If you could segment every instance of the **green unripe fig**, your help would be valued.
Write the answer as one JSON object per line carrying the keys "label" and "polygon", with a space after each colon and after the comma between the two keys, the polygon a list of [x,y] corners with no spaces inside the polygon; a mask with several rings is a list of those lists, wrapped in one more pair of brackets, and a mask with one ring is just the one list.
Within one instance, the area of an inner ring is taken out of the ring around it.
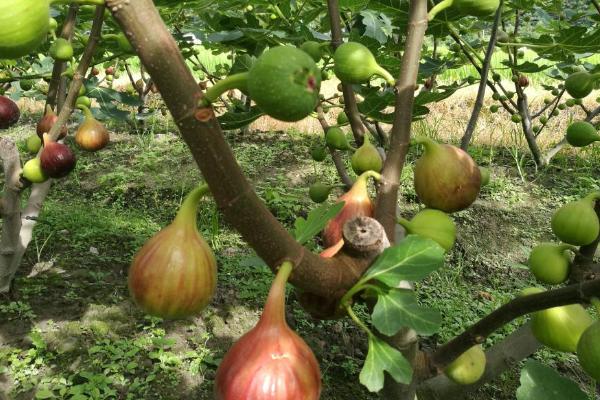
{"label": "green unripe fig", "polygon": [[568,279],[570,271],[570,265],[571,259],[566,250],[576,251],[576,247],[566,244],[559,245],[551,243],[541,243],[532,249],[528,261],[528,265],[532,273],[539,282],[556,285],[563,283]]}
{"label": "green unripe fig", "polygon": [[86,94],[87,90],[85,86],[85,85],[82,84],[79,90],[78,95],[78,96],[82,96]]}
{"label": "green unripe fig", "polygon": [[512,99],[515,95],[516,93],[513,91],[508,91],[506,94],[507,98]]}
{"label": "green unripe fig", "polygon": [[289,46],[279,46],[270,49],[261,55],[256,61],[248,73],[247,86],[250,96],[256,103],[260,109],[272,117],[283,121],[292,122],[300,120],[308,116],[315,108],[317,104],[321,82],[321,74],[313,59],[302,50]]}
{"label": "green unripe fig", "polygon": [[513,114],[511,117],[511,121],[514,123],[520,123],[522,120],[521,116],[518,114]]}
{"label": "green unripe fig", "polygon": [[325,147],[321,145],[317,145],[313,147],[312,148],[310,152],[311,156],[311,158],[315,161],[320,162],[324,161],[327,156],[327,151]]}
{"label": "green unripe fig", "polygon": [[337,125],[341,126],[345,125],[349,123],[349,120],[347,114],[343,111],[337,115]]}
{"label": "green unripe fig", "polygon": [[493,113],[497,113],[499,110],[499,106],[497,105],[494,105],[490,106],[490,112]]}
{"label": "green unripe fig", "polygon": [[576,101],[573,99],[567,99],[565,102],[566,106],[570,108],[575,106],[576,105]]}
{"label": "green unripe fig", "polygon": [[544,104],[547,105],[551,104],[553,101],[553,100],[549,98],[545,98],[544,100]]}
{"label": "green unripe fig", "polygon": [[331,79],[332,75],[331,71],[327,70],[322,70],[321,73],[321,77],[322,81],[327,81],[327,80]]}
{"label": "green unripe fig", "polygon": [[492,98],[497,101],[500,100],[500,94],[498,93],[493,93]]}
{"label": "green unripe fig", "polygon": [[502,81],[501,80],[502,78],[500,74],[496,73],[495,72],[492,76],[492,79],[496,82]]}
{"label": "green unripe fig", "polygon": [[2,0],[0,3],[0,59],[15,59],[26,55],[30,53],[43,43],[49,31],[49,23],[50,19],[49,10],[49,2],[44,0],[24,0],[14,1]]}
{"label": "green unripe fig", "polygon": [[370,50],[365,46],[356,42],[348,42],[339,46],[334,53],[334,73],[342,82],[355,84],[366,83],[375,75],[382,77],[392,87],[395,83],[395,79],[389,72],[379,65]]}
{"label": "green unripe fig", "polygon": [[414,173],[414,180],[415,190],[419,198],[427,207],[437,209],[449,213],[462,210],[470,206],[478,196],[481,184],[481,174],[477,165],[468,153],[454,146],[438,143],[426,137],[416,137],[414,141],[425,146],[424,153],[415,164]]}
{"label": "green unripe fig", "polygon": [[125,53],[134,53],[135,51],[133,47],[127,38],[124,33],[121,32],[116,35],[116,39],[119,49]]}
{"label": "green unripe fig", "polygon": [[23,177],[33,183],[40,183],[45,182],[48,178],[41,167],[41,163],[39,158],[35,158],[26,162],[23,168],[23,172],[22,173]]}
{"label": "green unripe fig", "polygon": [[[531,330],[536,339],[548,347],[558,351],[567,352],[575,352],[579,341],[582,335],[585,331],[594,321],[586,310],[580,304],[573,304],[571,305],[556,307],[532,313],[531,318]],[[520,292],[522,296],[530,295],[544,292],[546,290],[539,288],[529,288]]]}
{"label": "green unripe fig", "polygon": [[499,6],[500,2],[499,0],[442,0],[431,9],[429,13],[429,21],[433,20],[437,14],[449,8],[451,11],[455,11],[462,16],[471,16],[480,17],[489,16],[495,13]]}
{"label": "green unripe fig", "polygon": [[577,346],[577,355],[582,369],[591,377],[596,381],[600,381],[600,322],[597,321],[589,327],[582,335]]}
{"label": "green unripe fig", "polygon": [[328,147],[338,150],[347,150],[351,148],[351,147],[344,132],[338,127],[331,127],[326,134],[326,143]]}
{"label": "green unripe fig", "polygon": [[600,141],[600,136],[594,126],[590,123],[586,121],[578,121],[573,123],[568,127],[566,137],[567,142],[572,146],[577,147],[584,147],[589,145],[596,141]]}
{"label": "green unripe fig", "polygon": [[500,29],[500,30],[497,31],[497,37],[496,39],[498,43],[508,43],[511,41],[510,36],[508,33]]}
{"label": "green unripe fig", "polygon": [[321,45],[317,42],[313,41],[305,41],[300,47],[301,51],[302,50],[312,57],[315,62],[319,62],[321,60],[322,56],[322,49]]}
{"label": "green unripe fig", "polygon": [[311,185],[309,189],[309,196],[312,201],[316,203],[322,203],[327,200],[332,190],[335,186],[326,185],[322,183],[316,183]]}
{"label": "green unripe fig", "polygon": [[57,38],[51,46],[49,50],[49,54],[54,60],[61,61],[68,61],[72,59],[73,55],[73,48],[69,41],[63,38]]}
{"label": "green unripe fig", "polygon": [[35,154],[39,151],[42,146],[42,142],[40,137],[36,134],[29,136],[26,141],[26,147],[29,153]]}
{"label": "green unripe fig", "polygon": [[468,385],[473,384],[481,379],[485,371],[486,363],[486,357],[485,353],[480,345],[475,345],[468,350],[456,359],[446,368],[444,372],[447,377],[456,383],[462,385]]}
{"label": "green unripe fig", "polygon": [[567,107],[565,103],[561,103],[556,107],[560,110],[565,110]]}
{"label": "green unripe fig", "polygon": [[557,97],[560,93],[559,89],[555,89],[557,88],[553,89],[552,88],[551,94],[556,97],[556,95]]}
{"label": "green unripe fig", "polygon": [[583,246],[591,243],[597,238],[600,233],[600,222],[597,215],[594,210],[595,201],[600,200],[600,191],[596,191],[591,193],[582,199],[577,201],[571,202],[564,205],[558,210],[554,214],[551,221],[551,226],[555,235],[563,242],[577,246]]}
{"label": "green unripe fig", "polygon": [[23,91],[27,91],[32,89],[34,84],[32,80],[21,80],[19,83],[21,88]]}
{"label": "green unripe fig", "polygon": [[554,109],[551,113],[550,115],[554,117],[559,116],[559,114],[560,114],[558,109]]}
{"label": "green unripe fig", "polygon": [[370,143],[368,136],[365,136],[363,145],[357,149],[351,158],[351,165],[353,170],[357,175],[361,175],[367,171],[371,171],[380,172],[383,166],[383,161],[376,147]]}
{"label": "green unripe fig", "polygon": [[76,100],[76,107],[85,106],[83,107],[90,108],[91,106],[91,100],[89,97],[85,96],[78,96]]}
{"label": "green unripe fig", "polygon": [[565,87],[568,94],[575,98],[583,98],[589,95],[593,91],[595,82],[600,78],[600,74],[591,74],[586,71],[579,71],[570,75],[565,81]]}
{"label": "green unripe fig", "polygon": [[524,58],[525,55],[525,51],[523,50],[518,50],[517,54],[517,58]]}
{"label": "green unripe fig", "polygon": [[58,24],[57,20],[51,17],[50,16],[48,26],[49,32],[54,32],[58,28]]}
{"label": "green unripe fig", "polygon": [[481,176],[481,186],[487,186],[489,183],[491,178],[491,174],[490,169],[485,167],[479,166],[479,168]]}
{"label": "green unripe fig", "polygon": [[580,98],[576,98],[578,99],[574,99],[575,104],[577,105],[581,105],[583,104],[583,100]]}
{"label": "green unripe fig", "polygon": [[432,209],[424,209],[415,215],[411,221],[401,218],[398,219],[398,223],[404,227],[408,234],[416,234],[434,240],[447,251],[451,249],[454,244],[456,237],[456,227],[452,219],[445,213],[441,211]]}
{"label": "green unripe fig", "polygon": [[500,97],[500,101],[506,101],[508,99],[505,95],[501,95]]}
{"label": "green unripe fig", "polygon": [[546,124],[548,121],[548,117],[546,116],[541,116],[540,119],[540,123],[542,124]]}
{"label": "green unripe fig", "polygon": [[539,125],[535,125],[535,127],[534,125],[532,129],[533,131],[533,132],[537,134],[538,133],[541,131],[541,126]]}

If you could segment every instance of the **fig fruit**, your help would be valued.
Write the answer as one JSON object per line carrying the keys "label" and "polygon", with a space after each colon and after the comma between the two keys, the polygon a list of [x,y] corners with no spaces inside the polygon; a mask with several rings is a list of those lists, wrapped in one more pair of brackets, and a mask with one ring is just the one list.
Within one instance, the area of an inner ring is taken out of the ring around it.
{"label": "fig fruit", "polygon": [[347,42],[339,46],[334,53],[334,73],[342,82],[355,84],[366,83],[375,75],[382,77],[391,86],[395,85],[395,79],[389,72],[379,65],[370,50],[365,46],[356,42]]}
{"label": "fig fruit", "polygon": [[456,237],[456,227],[452,219],[445,213],[441,211],[432,209],[425,209],[416,214],[411,221],[400,217],[397,222],[404,227],[408,234],[416,234],[434,240],[447,251],[451,249],[454,244]]}
{"label": "fig fruit", "polygon": [[321,145],[314,145],[316,146],[312,147],[310,152],[311,156],[311,157],[314,161],[321,162],[325,160],[327,156],[327,151],[325,147]]}
{"label": "fig fruit", "polygon": [[490,169],[485,167],[479,166],[479,168],[481,176],[481,186],[483,187],[488,185],[490,181],[491,178],[491,174]]}
{"label": "fig fruit", "polygon": [[33,183],[40,183],[45,182],[48,178],[44,172],[41,166],[41,162],[39,158],[35,158],[26,162],[23,168],[22,174],[24,178],[28,180]]}
{"label": "fig fruit", "polygon": [[105,126],[93,117],[89,109],[87,107],[82,109],[85,114],[85,118],[75,134],[75,141],[79,147],[85,150],[92,151],[97,151],[105,147],[108,143],[110,139],[109,133]]}
{"label": "fig fruit", "polygon": [[358,177],[350,190],[339,198],[338,202],[345,202],[343,208],[337,216],[330,220],[324,229],[322,234],[325,247],[330,247],[335,245],[339,245],[339,241],[343,241],[343,236],[342,232],[344,224],[349,220],[356,217],[362,216],[373,217],[374,206],[369,196],[367,188],[368,178],[373,177],[379,181],[381,175],[372,171],[367,171]]}
{"label": "fig fruit", "polygon": [[345,134],[341,128],[337,127],[332,127],[327,130],[326,137],[326,142],[327,146],[333,149],[340,150],[345,150],[352,149]]}
{"label": "fig fruit", "polygon": [[577,147],[584,147],[589,145],[596,141],[600,141],[600,135],[592,124],[586,121],[578,121],[571,124],[567,129],[566,139],[568,143],[572,146]]}
{"label": "fig fruit", "polygon": [[469,16],[482,17],[494,14],[500,5],[500,0],[443,0],[437,4],[429,11],[429,21],[433,20],[436,16],[436,15],[445,10],[450,8],[452,11],[456,11],[460,16]]}
{"label": "fig fruit", "polygon": [[215,378],[215,400],[222,400],[293,400],[318,400],[321,392],[321,375],[318,363],[310,348],[287,324],[285,318],[285,286],[292,269],[291,263],[285,262],[280,268],[269,292],[262,316],[256,326],[240,338],[229,350],[218,367]]}
{"label": "fig fruit", "polygon": [[337,117],[337,124],[338,126],[342,126],[348,124],[349,122],[349,120],[347,114],[343,111],[339,113]]}
{"label": "fig fruit", "polygon": [[73,57],[73,48],[70,42],[63,38],[57,38],[50,47],[49,52],[50,56],[55,60],[60,61],[70,61]]}
{"label": "fig fruit", "polygon": [[529,86],[530,83],[528,78],[524,75],[520,75],[517,82],[518,84],[521,88],[525,88]]}
{"label": "fig fruit", "polygon": [[558,245],[551,243],[542,243],[533,248],[529,256],[528,265],[532,273],[539,282],[550,284],[560,284],[566,281],[569,276],[571,259],[566,250],[577,251],[574,246],[566,244]]}
{"label": "fig fruit", "polygon": [[43,43],[49,30],[50,12],[50,6],[48,1],[34,0],[29,0],[9,1],[5,0],[0,2],[0,59],[15,59],[26,55],[30,53]]}
{"label": "fig fruit", "polygon": [[305,52],[312,57],[315,62],[319,62],[321,60],[322,56],[322,49],[321,45],[317,42],[313,41],[305,41],[300,47],[301,50]]}
{"label": "fig fruit", "polygon": [[44,147],[40,155],[41,166],[46,175],[53,178],[62,178],[69,174],[74,168],[76,164],[76,158],[72,151],[65,145],[60,143],[54,142],[50,140],[47,133],[43,133],[43,139]]}
{"label": "fig fruit", "polygon": [[577,355],[581,366],[586,373],[596,381],[600,381],[600,321],[596,321],[582,334],[577,346]]}
{"label": "fig fruit", "polygon": [[[58,117],[49,105],[47,105],[45,113],[38,123],[36,128],[36,132],[40,139],[43,139],[43,134],[49,132],[54,124],[58,119]],[[60,131],[59,140],[67,136],[67,127],[64,125]]]}
{"label": "fig fruit", "polygon": [[447,366],[444,372],[447,377],[456,383],[462,385],[469,385],[479,381],[485,372],[486,362],[487,362],[485,353],[480,345],[475,345],[460,356]]}
{"label": "fig fruit", "polygon": [[364,141],[363,145],[355,151],[351,158],[351,166],[354,172],[358,175],[370,170],[376,172],[380,172],[383,166],[383,161],[376,147],[370,143],[368,136],[364,136]]}
{"label": "fig fruit", "polygon": [[25,80],[20,80],[19,84],[22,91],[28,91],[32,89],[34,85],[34,83],[33,81],[28,79],[23,79]]}
{"label": "fig fruit", "polygon": [[568,76],[565,82],[565,88],[568,94],[575,99],[587,97],[593,90],[596,82],[600,78],[600,74],[592,74],[586,71],[578,71]]}
{"label": "fig fruit", "polygon": [[[550,348],[564,352],[575,352],[579,341],[583,333],[593,322],[593,320],[586,310],[579,304],[573,304],[571,305],[556,307],[532,313],[531,318],[532,325],[531,328],[533,334],[538,341]],[[522,290],[521,295],[530,295],[544,292],[546,290],[535,287]]]}
{"label": "fig fruit", "polygon": [[[9,98],[4,96],[0,96],[0,129],[6,129],[17,123],[20,117],[20,111],[16,103]],[[0,5],[0,9],[2,8]]]}
{"label": "fig fruit", "polygon": [[38,135],[34,133],[34,135],[29,136],[27,140],[26,141],[26,147],[29,153],[36,154],[37,154],[40,149],[42,146],[42,142]]}
{"label": "fig fruit", "polygon": [[595,191],[580,200],[568,203],[564,205],[558,210],[554,214],[551,221],[551,226],[554,233],[560,240],[571,245],[582,246],[592,243],[600,233],[600,221],[594,209],[595,201],[600,200],[600,191]]}
{"label": "fig fruit", "polygon": [[258,107],[271,117],[284,121],[291,122],[300,120],[312,113],[317,105],[321,82],[321,74],[313,59],[302,50],[289,46],[279,46],[270,49],[261,55],[256,61],[248,73],[247,82],[247,88],[251,98],[255,101]]}
{"label": "fig fruit", "polygon": [[462,210],[470,206],[476,199],[479,193],[481,185],[481,173],[476,163],[466,152],[452,145],[440,144],[426,137],[417,137],[416,142],[424,145],[425,149],[424,153],[416,163],[414,170],[414,180],[415,190],[420,200],[429,208],[437,209],[449,213]]}
{"label": "fig fruit", "polygon": [[312,201],[316,203],[322,203],[327,200],[332,190],[336,186],[326,185],[318,182],[310,186],[309,191],[309,196]]}
{"label": "fig fruit", "polygon": [[190,192],[186,197],[173,222],[149,239],[136,254],[129,269],[128,280],[129,291],[135,303],[146,313],[166,319],[177,319],[195,315],[205,308],[212,298],[216,289],[217,270],[215,257],[212,251],[197,229],[197,210],[199,201],[208,190],[207,186],[203,185]]}
{"label": "fig fruit", "polygon": [[81,107],[90,108],[91,106],[91,100],[89,97],[85,96],[80,96],[76,98],[75,106],[78,108],[83,108]]}

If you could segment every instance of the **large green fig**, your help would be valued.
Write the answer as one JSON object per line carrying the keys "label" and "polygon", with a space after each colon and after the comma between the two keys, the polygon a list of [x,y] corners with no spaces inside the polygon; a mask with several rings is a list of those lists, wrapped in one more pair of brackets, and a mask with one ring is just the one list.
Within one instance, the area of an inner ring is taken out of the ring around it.
{"label": "large green fig", "polygon": [[[534,337],[543,344],[558,351],[567,352],[575,352],[579,341],[583,333],[593,322],[593,320],[587,311],[580,304],[573,304],[571,305],[556,307],[532,313],[531,318],[532,323],[531,328]],[[522,290],[521,295],[530,295],[544,292],[546,290],[535,287]]]}
{"label": "large green fig", "polygon": [[311,56],[315,62],[319,62],[321,60],[322,56],[322,46],[318,42],[312,41],[305,41],[300,47],[301,51],[302,50]]}
{"label": "large green fig", "polygon": [[358,84],[367,82],[375,75],[379,76],[386,80],[388,84],[395,85],[395,79],[389,72],[379,65],[370,50],[365,46],[356,42],[348,42],[339,46],[334,53],[334,72],[340,81],[347,83]]}
{"label": "large green fig", "polygon": [[581,366],[586,373],[596,381],[600,381],[600,322],[598,321],[592,325],[582,334],[577,347],[577,355]]}
{"label": "large green fig", "polygon": [[0,0],[0,59],[14,59],[27,55],[38,47],[45,39],[49,30],[50,9],[48,0]]}
{"label": "large green fig", "polygon": [[600,199],[600,191],[596,191],[591,193],[582,199],[577,201],[571,202],[564,205],[558,210],[554,214],[551,221],[551,226],[554,233],[561,241],[574,245],[579,246],[590,244],[597,238],[600,233],[600,221],[594,209],[595,201]]}
{"label": "large green fig", "polygon": [[456,383],[462,385],[468,385],[473,384],[478,381],[484,375],[487,360],[485,353],[480,345],[475,345],[468,350],[448,365],[444,372],[447,377]]}
{"label": "large green fig", "polygon": [[447,9],[455,11],[462,16],[475,16],[479,17],[488,16],[494,13],[498,9],[500,2],[499,0],[442,0],[431,9],[429,13],[429,20],[433,20],[438,13]]}
{"label": "large green fig", "polygon": [[560,284],[564,282],[568,279],[570,271],[570,265],[571,259],[566,250],[576,251],[576,247],[566,244],[559,245],[551,243],[542,243],[533,248],[529,256],[528,265],[533,275],[541,282],[549,284]]}
{"label": "large green fig", "polygon": [[600,74],[592,74],[586,71],[579,71],[570,75],[565,81],[565,88],[569,95],[576,99],[586,97],[593,91],[595,83],[600,78]]}
{"label": "large green fig", "polygon": [[578,121],[573,123],[568,127],[566,137],[567,142],[572,146],[577,147],[584,147],[589,145],[596,141],[600,141],[600,136],[597,131],[595,127],[590,123],[586,121]]}
{"label": "large green fig", "polygon": [[383,166],[383,161],[376,147],[370,143],[368,136],[365,136],[363,145],[355,151],[351,158],[351,166],[354,172],[358,175],[370,170],[376,172],[380,172]]}
{"label": "large green fig", "polygon": [[259,108],[272,117],[284,121],[292,122],[300,120],[308,116],[315,108],[317,104],[321,82],[321,72],[311,57],[302,50],[289,46],[281,46],[272,48],[261,55],[257,60],[248,73],[247,87],[251,98],[255,101]]}
{"label": "large green fig", "polygon": [[50,56],[55,60],[60,61],[70,61],[73,56],[73,48],[69,41],[63,38],[57,38],[51,46],[49,51]]}
{"label": "large green fig", "polygon": [[451,249],[456,239],[456,226],[450,217],[442,211],[431,209],[425,209],[416,214],[411,221],[401,218],[398,219],[398,223],[404,227],[409,234],[416,234],[434,240],[439,244],[447,251]]}
{"label": "large green fig", "polygon": [[481,174],[477,165],[466,152],[452,145],[440,144],[426,137],[417,137],[416,142],[424,145],[425,149],[424,153],[416,163],[414,170],[414,180],[415,190],[421,201],[428,207],[444,211],[449,213],[462,210],[470,206],[478,196],[481,184]]}
{"label": "large green fig", "polygon": [[341,128],[337,127],[332,127],[327,130],[326,137],[326,144],[331,148],[338,150],[347,150],[351,148],[351,147],[345,134]]}
{"label": "large green fig", "polygon": [[137,305],[149,314],[168,319],[177,319],[195,315],[206,307],[215,292],[217,275],[215,255],[198,231],[196,214],[199,200],[208,190],[206,186],[200,186],[187,195],[174,221],[147,241],[135,256],[129,270],[128,283],[130,294]]}

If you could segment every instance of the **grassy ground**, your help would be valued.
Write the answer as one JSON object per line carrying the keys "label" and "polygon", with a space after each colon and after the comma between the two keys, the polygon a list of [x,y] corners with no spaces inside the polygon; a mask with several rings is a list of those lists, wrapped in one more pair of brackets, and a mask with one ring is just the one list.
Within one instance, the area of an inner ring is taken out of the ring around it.
{"label": "grassy ground", "polygon": [[[259,263],[237,234],[228,227],[210,200],[201,202],[199,225],[217,255],[219,268],[218,295],[202,317],[169,323],[142,315],[129,301],[125,276],[133,254],[151,235],[171,221],[184,194],[201,179],[185,146],[173,132],[173,124],[160,120],[152,134],[133,136],[117,127],[109,148],[96,154],[77,153],[79,161],[75,173],[55,184],[46,202],[16,282],[18,300],[0,302],[0,389],[9,399],[51,398],[136,399],[210,399],[216,366],[230,345],[256,322],[273,275]],[[600,186],[600,147],[581,152],[564,151],[547,170],[535,175],[527,155],[522,160],[522,174],[517,174],[514,161],[527,152],[518,144],[489,143],[488,136],[481,134],[471,152],[480,164],[491,167],[493,179],[472,208],[454,215],[459,228],[458,242],[448,257],[445,268],[418,287],[421,301],[441,309],[445,319],[440,333],[424,341],[429,348],[445,341],[534,282],[523,266],[531,246],[552,239],[549,221],[555,208]],[[308,158],[308,149],[321,138],[308,130],[287,129],[254,132],[246,135],[233,132],[226,134],[241,165],[273,212],[289,227],[297,215],[311,208],[305,189],[315,180],[334,181],[334,171],[330,165],[316,165]],[[320,361],[324,384],[323,399],[375,399],[358,382],[358,375],[366,352],[365,339],[349,321],[313,321],[292,298],[288,303],[288,321],[306,339]],[[439,118],[461,103],[454,98],[434,111],[428,120],[415,126],[417,130],[453,140],[460,131],[458,122],[440,126]],[[497,382],[482,389],[472,399],[513,399],[519,372],[511,371]],[[550,363],[588,388],[590,383],[570,355],[559,355],[545,350],[534,356]],[[418,209],[411,179],[412,163],[419,153],[413,150],[402,178],[402,209],[410,216]],[[38,114],[26,114],[20,127],[7,132],[14,138],[26,138]],[[515,328],[512,324],[488,339],[488,346]],[[510,135],[505,131],[497,131],[498,138]]]}

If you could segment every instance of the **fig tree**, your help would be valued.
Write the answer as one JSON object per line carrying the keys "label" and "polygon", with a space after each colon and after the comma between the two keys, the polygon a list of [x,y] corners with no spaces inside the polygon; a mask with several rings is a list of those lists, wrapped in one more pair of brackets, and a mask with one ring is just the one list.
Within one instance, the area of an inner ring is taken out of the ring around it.
{"label": "fig tree", "polygon": [[565,282],[569,278],[571,258],[566,250],[577,251],[576,247],[566,244],[558,245],[551,243],[542,243],[533,248],[529,256],[528,265],[532,273],[538,281],[543,283],[557,285]]}
{"label": "fig tree", "polygon": [[370,170],[371,171],[380,172],[383,166],[383,161],[376,147],[370,143],[369,137],[365,135],[363,145],[357,149],[351,158],[351,166],[354,172],[358,175]]}
{"label": "fig tree", "polygon": [[577,147],[584,147],[589,145],[596,141],[600,141],[600,136],[597,131],[595,127],[590,123],[586,121],[578,121],[571,124],[567,129],[566,139],[568,143],[572,146]]}
{"label": "fig tree", "polygon": [[416,234],[434,240],[447,251],[451,249],[456,238],[456,226],[450,217],[445,213],[441,211],[432,209],[425,209],[416,214],[411,221],[400,217],[397,222],[404,227],[408,234]]}
{"label": "fig tree", "polygon": [[395,79],[389,72],[379,65],[370,50],[365,46],[356,42],[348,42],[339,46],[334,53],[334,73],[342,82],[356,84],[366,83],[375,75],[382,77],[392,87],[395,83]]}
{"label": "fig tree", "polygon": [[592,243],[600,233],[600,221],[594,209],[595,202],[600,199],[600,191],[595,191],[580,200],[568,203],[564,205],[558,210],[554,214],[551,221],[551,226],[554,233],[560,240],[571,245],[582,246]]}
{"label": "fig tree", "polygon": [[485,353],[480,345],[475,345],[460,356],[447,366],[444,372],[447,377],[456,383],[462,385],[468,385],[473,384],[478,381],[484,375],[486,364],[486,357]]}
{"label": "fig tree", "polygon": [[583,98],[589,95],[593,91],[594,87],[596,81],[600,79],[600,73],[592,74],[586,71],[579,71],[570,75],[565,81],[565,88],[569,95],[576,99],[579,98]]}

